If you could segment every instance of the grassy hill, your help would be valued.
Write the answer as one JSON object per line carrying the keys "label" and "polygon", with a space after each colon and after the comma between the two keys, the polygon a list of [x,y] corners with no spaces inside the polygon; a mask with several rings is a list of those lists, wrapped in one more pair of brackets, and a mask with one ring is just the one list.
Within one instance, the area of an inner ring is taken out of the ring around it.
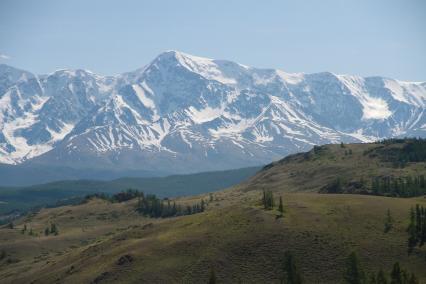
{"label": "grassy hill", "polygon": [[72,199],[68,202],[72,202],[77,197],[82,197],[88,194],[101,192],[106,193],[114,193],[131,188],[140,190],[146,193],[153,193],[161,197],[171,197],[197,194],[219,190],[229,187],[243,181],[256,173],[261,168],[257,167],[239,169],[223,171],[198,173],[187,175],[176,175],[164,177],[138,178],[122,178],[110,181],[84,180],[79,180],[61,181],[38,185],[22,187],[0,187],[0,215],[16,210],[21,212],[36,207],[51,205],[55,205],[58,201],[65,202],[64,199]]}
{"label": "grassy hill", "polygon": [[[426,156],[421,155],[426,147],[426,140],[392,140],[381,143],[361,144],[349,144],[316,146],[309,152],[292,155],[264,167],[260,172],[247,182],[242,185],[247,190],[267,188],[287,192],[319,192],[328,185],[340,178],[342,185],[342,193],[361,193],[354,190],[355,184],[363,180],[364,193],[371,193],[372,180],[376,178],[397,177],[415,177],[426,175]],[[420,157],[414,162],[410,162],[406,157],[414,153]],[[413,144],[420,144],[419,150],[411,148]]]}
{"label": "grassy hill", "polygon": [[[194,204],[202,199],[206,201],[207,206],[204,212],[192,215],[167,218],[147,218],[137,213],[135,209],[138,203],[136,199],[120,203],[111,203],[96,198],[85,204],[46,209],[17,220],[13,229],[3,227],[0,231],[0,250],[5,250],[5,257],[0,262],[0,278],[5,283],[101,283],[207,283],[211,268],[215,270],[218,283],[279,283],[283,273],[283,255],[290,250],[296,258],[306,283],[342,283],[347,255],[354,250],[358,253],[364,270],[368,273],[382,269],[388,274],[394,262],[399,261],[402,267],[416,274],[422,284],[426,282],[426,247],[415,248],[411,255],[407,253],[407,229],[410,208],[418,204],[426,206],[426,200],[423,196],[408,198],[350,194],[317,194],[320,190],[338,177],[346,180],[373,177],[377,175],[392,175],[425,174],[424,161],[404,162],[403,168],[392,161],[384,160],[388,156],[381,151],[390,147],[405,148],[405,143],[344,145],[328,145],[304,154],[295,155],[268,166],[248,181],[232,188],[215,193],[173,198],[174,202],[182,206]],[[271,190],[276,198],[282,195],[284,202],[284,215],[280,217],[276,207],[272,210],[265,210],[261,203],[262,189]],[[53,223],[58,226],[60,234],[44,236],[43,231]],[[393,217],[392,228],[388,233],[383,230],[388,209]],[[26,224],[26,233],[20,233]]]}

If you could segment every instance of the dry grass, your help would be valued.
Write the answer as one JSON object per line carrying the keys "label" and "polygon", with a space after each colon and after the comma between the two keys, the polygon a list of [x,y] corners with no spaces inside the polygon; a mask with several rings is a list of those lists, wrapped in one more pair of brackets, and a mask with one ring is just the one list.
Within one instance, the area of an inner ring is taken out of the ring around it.
{"label": "dry grass", "polygon": [[[207,212],[194,215],[163,219],[152,219],[143,217],[134,212],[135,201],[111,204],[101,200],[94,200],[86,204],[42,210],[39,214],[20,219],[15,229],[0,229],[0,248],[5,250],[8,256],[0,262],[0,277],[2,283],[136,283],[206,283],[211,266],[215,268],[219,283],[278,283],[282,273],[282,261],[284,252],[290,250],[296,256],[307,283],[341,283],[346,255],[354,249],[358,252],[365,270],[371,272],[381,269],[388,271],[394,262],[399,261],[402,266],[415,273],[422,283],[426,283],[426,248],[416,249],[411,255],[407,255],[407,226],[409,209],[417,203],[426,206],[426,199],[422,197],[406,199],[355,195],[327,195],[314,192],[339,174],[348,178],[357,178],[370,175],[391,174],[425,173],[424,163],[412,164],[403,169],[396,169],[362,153],[372,145],[349,145],[345,147],[327,146],[328,150],[320,155],[308,157],[299,155],[277,163],[271,168],[261,172],[248,182],[235,188],[215,193],[213,202],[208,202]],[[278,219],[276,210],[266,211],[260,207],[261,188],[271,189],[277,197],[283,195],[285,210],[284,217]],[[179,204],[189,204],[209,199],[208,195],[177,198]],[[384,234],[384,217],[389,208],[395,221],[391,231]],[[58,225],[60,234],[56,236],[43,236],[42,231],[52,222]],[[21,234],[20,230],[25,223],[38,235]],[[347,156],[343,151],[350,148],[354,154]]]}

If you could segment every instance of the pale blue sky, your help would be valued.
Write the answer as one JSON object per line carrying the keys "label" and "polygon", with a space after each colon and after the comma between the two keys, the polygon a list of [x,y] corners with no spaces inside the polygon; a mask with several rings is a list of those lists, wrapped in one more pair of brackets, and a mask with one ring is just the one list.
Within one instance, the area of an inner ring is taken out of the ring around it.
{"label": "pale blue sky", "polygon": [[257,67],[279,68],[289,72],[313,72],[330,71],[336,73],[353,74],[366,76],[379,75],[405,80],[426,81],[426,0],[374,0],[248,1],[204,1],[200,0],[186,1],[128,1],[84,0],[62,1],[58,0],[44,1],[0,0],[0,62],[38,73],[48,73],[60,68],[85,68],[101,74],[110,75],[132,70],[147,64],[162,51],[173,49],[196,55],[220,59],[227,59]]}

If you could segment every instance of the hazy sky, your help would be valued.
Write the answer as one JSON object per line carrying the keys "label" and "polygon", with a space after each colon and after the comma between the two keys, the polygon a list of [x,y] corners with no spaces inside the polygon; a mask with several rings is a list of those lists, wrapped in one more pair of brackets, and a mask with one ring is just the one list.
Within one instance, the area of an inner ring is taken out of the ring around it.
{"label": "hazy sky", "polygon": [[426,81],[426,0],[374,0],[251,1],[204,1],[200,0],[186,1],[182,0],[168,1],[161,0],[149,1],[105,1],[81,0],[65,1],[0,0],[0,62],[38,73],[49,73],[60,68],[85,68],[101,74],[110,75],[133,70],[146,64],[163,51],[173,49],[196,55],[220,59],[227,59],[257,67],[279,68],[289,72],[311,72],[330,71],[336,73],[363,75],[380,75],[405,80]]}

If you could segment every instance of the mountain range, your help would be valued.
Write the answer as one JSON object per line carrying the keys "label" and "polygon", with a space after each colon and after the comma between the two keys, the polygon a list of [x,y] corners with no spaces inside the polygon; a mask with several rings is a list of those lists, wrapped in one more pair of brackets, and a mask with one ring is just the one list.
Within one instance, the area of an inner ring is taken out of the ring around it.
{"label": "mountain range", "polygon": [[156,172],[183,173],[236,168],[265,164],[289,154],[309,149],[314,145],[342,142],[367,142],[384,138],[410,136],[426,137],[426,82],[407,82],[381,77],[364,77],[334,74],[327,72],[311,74],[287,73],[281,70],[253,68],[230,61],[203,58],[176,51],[167,51],[156,57],[152,62],[140,69],[115,76],[102,76],[86,70],[60,70],[48,75],[37,75],[5,65],[0,65],[0,163],[15,165],[124,170],[140,170]]}

